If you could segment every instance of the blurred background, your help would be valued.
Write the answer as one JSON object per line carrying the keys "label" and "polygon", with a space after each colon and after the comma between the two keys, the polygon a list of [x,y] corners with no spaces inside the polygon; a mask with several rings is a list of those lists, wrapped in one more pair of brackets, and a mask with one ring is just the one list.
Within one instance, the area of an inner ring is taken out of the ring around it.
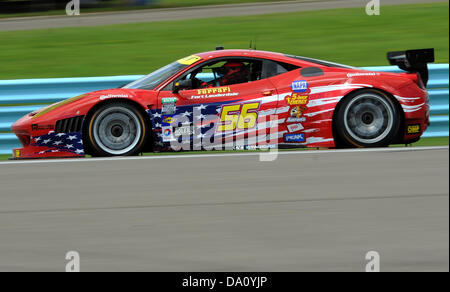
{"label": "blurred background", "polygon": [[[48,11],[63,10],[69,1],[67,0],[33,0],[35,1],[27,0],[0,0],[0,11],[5,14],[18,13],[32,13]],[[151,6],[157,4],[158,0],[80,0],[81,8],[90,9],[110,8],[115,9],[113,8],[119,9],[123,7],[144,6]]]}
{"label": "blurred background", "polygon": [[[59,10],[63,10],[66,6],[69,1],[63,0],[33,0],[35,1],[27,0],[0,0],[0,11],[5,14],[10,13],[25,13],[45,11]],[[80,0],[81,8],[103,8],[114,7],[118,8],[122,6],[145,6],[154,4],[157,0]]]}
{"label": "blurred background", "polygon": [[[219,1],[215,0],[80,0],[80,4],[81,8],[91,12],[100,11],[106,11],[128,9],[126,10],[134,9],[163,8],[191,6],[207,5],[210,4],[228,4],[254,2],[274,2],[271,0],[223,0]],[[11,14],[18,13],[33,14],[47,12],[44,14],[54,14],[59,11],[63,11],[70,0],[0,0],[0,14]],[[277,0],[280,1],[287,1],[285,0]]]}

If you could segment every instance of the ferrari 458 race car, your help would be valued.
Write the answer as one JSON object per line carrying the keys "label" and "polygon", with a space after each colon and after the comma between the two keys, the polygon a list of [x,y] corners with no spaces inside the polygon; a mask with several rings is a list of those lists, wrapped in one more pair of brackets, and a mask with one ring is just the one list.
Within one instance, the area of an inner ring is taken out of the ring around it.
{"label": "ferrari 458 race car", "polygon": [[434,49],[400,51],[388,53],[389,62],[399,66],[406,73],[388,73],[367,71],[348,66],[314,59],[277,53],[252,50],[218,50],[193,55],[170,64],[140,79],[122,87],[88,93],[54,104],[27,115],[11,126],[24,148],[13,149],[13,158],[17,159],[95,156],[121,156],[136,155],[143,152],[162,151],[224,149],[260,149],[281,146],[341,148],[352,147],[379,147],[397,143],[410,143],[418,140],[429,124],[429,107],[426,86],[428,79],[428,63],[434,62]]}

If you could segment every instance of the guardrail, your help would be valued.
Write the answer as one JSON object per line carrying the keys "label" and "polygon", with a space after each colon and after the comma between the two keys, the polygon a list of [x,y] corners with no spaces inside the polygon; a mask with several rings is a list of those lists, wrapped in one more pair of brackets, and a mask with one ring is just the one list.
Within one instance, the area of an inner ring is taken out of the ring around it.
{"label": "guardrail", "polygon": [[[39,79],[9,80],[0,80],[0,154],[10,154],[13,147],[20,147],[20,144],[15,135],[10,132],[10,128],[13,122],[28,113],[38,109],[48,104],[56,102],[84,93],[102,89],[115,88],[140,78],[143,75],[129,75],[125,76],[101,77],[69,78]],[[428,86],[431,102],[431,125],[425,133],[424,137],[449,137],[449,64],[433,64],[429,66],[430,70],[430,80]],[[400,68],[393,66],[387,66],[383,67],[364,67],[363,69],[375,71],[396,72],[401,72]]]}

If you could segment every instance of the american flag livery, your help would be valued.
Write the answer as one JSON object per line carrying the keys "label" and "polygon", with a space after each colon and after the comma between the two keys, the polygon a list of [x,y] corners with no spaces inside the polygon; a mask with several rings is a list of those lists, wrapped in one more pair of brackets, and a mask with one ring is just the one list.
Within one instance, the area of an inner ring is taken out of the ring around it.
{"label": "american flag livery", "polygon": [[58,153],[62,153],[66,152],[79,155],[84,155],[84,151],[82,137],[81,133],[74,132],[72,133],[55,133],[54,131],[50,131],[47,135],[35,136],[31,138],[31,145],[38,147],[45,147],[45,150],[39,151],[34,154]]}

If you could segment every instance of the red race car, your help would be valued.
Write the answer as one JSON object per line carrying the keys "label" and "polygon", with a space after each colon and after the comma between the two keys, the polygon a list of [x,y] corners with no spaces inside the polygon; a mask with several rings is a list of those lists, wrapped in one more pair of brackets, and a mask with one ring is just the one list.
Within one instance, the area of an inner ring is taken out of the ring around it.
{"label": "red race car", "polygon": [[428,79],[428,63],[434,62],[434,49],[400,51],[388,53],[389,63],[399,66],[405,73],[392,73],[372,72],[334,63],[308,58],[254,50],[225,50],[219,47],[215,51],[198,54],[181,59],[123,87],[87,93],[49,106],[25,116],[13,125],[12,129],[24,147],[12,150],[14,159],[69,157],[83,157],[86,153],[95,156],[117,156],[136,155],[143,152],[158,151],[221,149],[259,149],[279,146],[343,148],[348,147],[380,147],[398,143],[411,143],[419,140],[429,123],[429,107],[426,86]]}

